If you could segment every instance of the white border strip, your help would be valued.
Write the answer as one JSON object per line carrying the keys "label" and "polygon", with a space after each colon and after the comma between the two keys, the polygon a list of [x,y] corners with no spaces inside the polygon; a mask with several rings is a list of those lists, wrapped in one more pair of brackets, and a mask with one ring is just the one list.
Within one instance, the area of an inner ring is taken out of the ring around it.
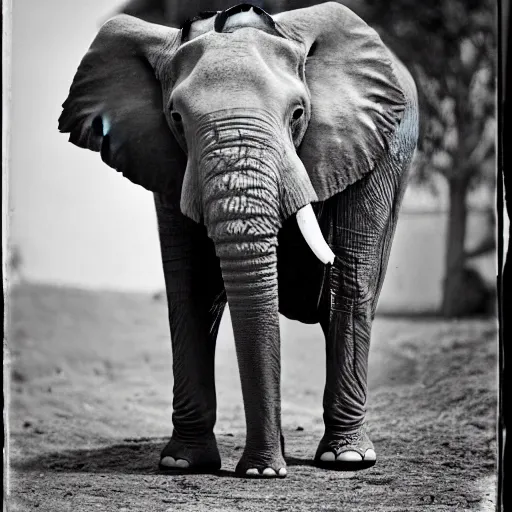
{"label": "white border strip", "polygon": [[9,220],[10,215],[9,192],[10,148],[11,128],[10,124],[11,116],[11,89],[12,47],[12,0],[3,0],[2,5],[2,131],[2,258],[4,305],[4,316],[3,320],[4,334],[3,354],[4,358],[4,401],[3,418],[5,427],[3,457],[4,455],[4,489],[6,501],[8,501],[10,493],[9,428],[10,388],[10,361],[8,343],[10,309],[8,299],[10,294],[9,281]]}

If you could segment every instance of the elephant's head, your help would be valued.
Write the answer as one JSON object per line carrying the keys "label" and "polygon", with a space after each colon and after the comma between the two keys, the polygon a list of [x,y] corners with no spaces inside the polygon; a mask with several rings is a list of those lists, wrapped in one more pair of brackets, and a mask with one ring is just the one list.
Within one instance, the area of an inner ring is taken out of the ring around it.
{"label": "elephant's head", "polygon": [[241,254],[272,252],[282,220],[297,213],[305,237],[315,253],[325,262],[333,258],[307,205],[327,199],[370,172],[387,147],[404,109],[404,99],[393,72],[390,56],[377,34],[350,10],[334,2],[279,14],[272,18],[258,7],[240,5],[222,12],[204,14],[178,30],[148,23],[123,14],[108,21],[101,29],[78,69],[60,120],[60,131],[69,132],[71,143],[100,152],[103,160],[136,184],[179,200],[183,214],[205,223],[221,257],[226,243],[233,241]]}

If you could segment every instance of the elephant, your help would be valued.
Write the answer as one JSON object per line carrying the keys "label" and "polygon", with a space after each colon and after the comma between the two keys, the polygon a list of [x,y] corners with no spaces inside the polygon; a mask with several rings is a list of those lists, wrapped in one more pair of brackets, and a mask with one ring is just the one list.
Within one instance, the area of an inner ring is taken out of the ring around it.
{"label": "elephant", "polygon": [[281,420],[279,315],[305,323],[320,323],[326,342],[326,379],[323,401],[324,432],[313,462],[326,469],[351,470],[368,468],[377,462],[366,419],[368,358],[372,325],[418,134],[417,88],[407,69],[382,42],[376,32],[351,10],[334,1],[272,15],[255,5],[241,4],[222,11],[202,13],[177,29],[121,14],[105,22],[79,65],[59,120],[59,128],[76,146],[99,152],[104,163],[154,194],[166,289],[173,358],[173,432],[160,456],[159,467],[163,472],[216,472],[222,465],[215,437],[216,405],[214,363],[216,339],[225,304],[229,303],[245,411],[246,443],[234,473],[244,477],[277,478],[287,476]]}

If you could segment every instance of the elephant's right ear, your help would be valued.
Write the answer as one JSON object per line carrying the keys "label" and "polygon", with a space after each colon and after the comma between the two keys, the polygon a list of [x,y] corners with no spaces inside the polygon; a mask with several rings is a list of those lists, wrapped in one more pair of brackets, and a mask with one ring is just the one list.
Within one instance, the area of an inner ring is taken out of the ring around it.
{"label": "elephant's right ear", "polygon": [[168,127],[163,110],[162,87],[158,77],[163,60],[168,58],[179,45],[179,30],[151,24],[127,15],[118,15],[104,24],[79,66],[59,120],[59,131],[70,134],[69,141],[80,147],[100,152],[102,159],[106,164],[120,172],[131,181],[151,191],[167,194],[179,194],[186,164],[186,157]]}
{"label": "elephant's right ear", "polygon": [[308,127],[298,151],[307,171],[319,201],[324,201],[362,178],[372,170],[389,149],[401,122],[407,101],[395,70],[391,53],[384,45],[377,33],[348,8],[335,2],[327,2],[313,7],[285,12],[274,17],[278,29],[287,37],[297,42],[303,48],[305,60],[305,79],[311,95],[311,116]]}

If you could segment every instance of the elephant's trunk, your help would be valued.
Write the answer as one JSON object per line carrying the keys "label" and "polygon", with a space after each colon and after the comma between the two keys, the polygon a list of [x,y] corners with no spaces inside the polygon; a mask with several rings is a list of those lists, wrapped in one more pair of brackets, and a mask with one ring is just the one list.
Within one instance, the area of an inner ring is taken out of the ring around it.
{"label": "elephant's trunk", "polygon": [[246,243],[253,248],[240,253],[240,244],[233,248],[234,242],[216,242],[217,253],[220,258],[223,277],[229,305],[243,393],[247,430],[246,451],[251,452],[251,458],[264,447],[270,453],[279,451],[279,437],[281,429],[280,408],[280,339],[278,307],[278,296],[276,236],[268,239],[256,241],[252,240]]}
{"label": "elephant's trunk", "polygon": [[[230,309],[244,400],[247,430],[246,455],[252,458],[280,452],[280,344],[277,278],[277,235],[281,222],[278,170],[275,163],[281,153],[267,144],[267,137],[263,132],[238,125],[236,134],[223,132],[217,127],[216,138],[220,140],[212,151],[203,153],[200,167],[203,177],[202,202],[205,222],[209,235],[214,241],[221,268]],[[246,144],[240,145],[240,139]]]}
{"label": "elephant's trunk", "polygon": [[210,237],[215,243],[217,254],[220,259],[227,295],[232,297],[231,309],[236,309],[239,303],[243,308],[248,300],[251,306],[273,302],[277,296],[276,246],[278,232],[282,221],[280,176],[285,156],[283,150],[276,144],[269,143],[269,137],[253,119],[250,123],[245,120],[237,123],[230,122],[224,127],[218,122],[214,128],[215,143],[202,152],[199,168],[202,175],[200,182],[203,183],[202,198],[204,221]]}

